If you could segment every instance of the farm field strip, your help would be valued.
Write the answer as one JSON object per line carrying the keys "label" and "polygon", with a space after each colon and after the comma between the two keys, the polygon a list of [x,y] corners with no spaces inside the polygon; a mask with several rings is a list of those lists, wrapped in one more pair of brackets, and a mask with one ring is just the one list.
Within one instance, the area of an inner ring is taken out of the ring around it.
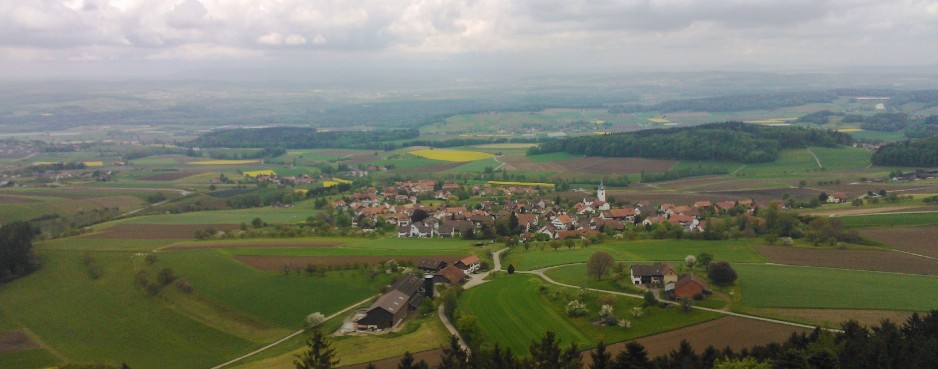
{"label": "farm field strip", "polygon": [[908,274],[919,274],[938,275],[938,261],[915,256],[891,250],[854,250],[822,249],[760,245],[756,247],[760,253],[767,257],[771,263],[790,265],[824,267],[842,269],[864,270]]}
{"label": "farm field strip", "polygon": [[863,236],[885,244],[895,249],[933,258],[938,258],[938,226],[922,226],[918,227],[901,227],[879,228],[868,228],[862,229],[858,232]]}

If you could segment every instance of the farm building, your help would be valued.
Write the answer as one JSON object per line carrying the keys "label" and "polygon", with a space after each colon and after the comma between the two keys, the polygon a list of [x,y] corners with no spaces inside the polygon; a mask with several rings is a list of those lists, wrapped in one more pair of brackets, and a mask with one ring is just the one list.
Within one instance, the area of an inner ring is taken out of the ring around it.
{"label": "farm building", "polygon": [[469,275],[478,271],[481,265],[481,261],[476,255],[471,255],[455,262],[453,265],[454,266],[464,271],[464,274]]}
{"label": "farm building", "polygon": [[436,259],[425,258],[420,260],[416,266],[417,268],[430,273],[435,273],[445,268],[448,264],[442,260]]}
{"label": "farm building", "polygon": [[631,265],[631,280],[634,285],[665,285],[665,284],[677,282],[678,276],[676,272],[667,262],[652,265],[642,264]]}
{"label": "farm building", "polygon": [[358,327],[373,327],[379,329],[385,329],[393,327],[401,322],[407,315],[411,311],[416,309],[422,302],[424,295],[421,290],[422,280],[416,276],[408,275],[403,277],[392,285],[390,291],[381,296],[367,311],[366,315],[357,321]]}
{"label": "farm building", "polygon": [[687,276],[682,277],[673,284],[673,290],[668,291],[675,298],[692,298],[697,295],[701,295],[709,290],[707,283],[701,279],[692,274],[685,275]]}
{"label": "farm building", "polygon": [[453,285],[459,284],[467,278],[466,274],[463,270],[451,265],[451,266],[446,267],[439,271],[434,275],[434,282],[439,283],[447,283]]}

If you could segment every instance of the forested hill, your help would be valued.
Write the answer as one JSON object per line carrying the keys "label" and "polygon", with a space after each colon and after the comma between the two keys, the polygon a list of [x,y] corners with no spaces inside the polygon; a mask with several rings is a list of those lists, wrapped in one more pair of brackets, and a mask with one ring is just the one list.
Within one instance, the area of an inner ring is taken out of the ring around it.
{"label": "forested hill", "polygon": [[871,161],[874,165],[885,166],[929,167],[938,167],[938,136],[934,136],[929,138],[892,143],[886,145],[882,147],[872,156]]}
{"label": "forested hill", "polygon": [[314,128],[288,127],[273,127],[256,129],[235,129],[214,131],[201,136],[188,143],[192,147],[262,148],[277,147],[292,149],[321,148],[347,148],[378,149],[382,148],[382,142],[415,138],[419,136],[419,131],[415,129],[383,130],[369,131],[319,131]]}
{"label": "forested hill", "polygon": [[778,127],[747,124],[740,122],[727,122],[680,128],[647,130],[635,132],[603,135],[599,136],[583,136],[569,139],[546,142],[529,150],[529,154],[547,153],[564,151],[573,154],[581,154],[591,156],[656,158],[661,159],[729,161],[747,163],[771,162],[777,159],[780,150],[810,146],[825,146],[830,147],[852,143],[850,136],[843,133],[790,126]]}

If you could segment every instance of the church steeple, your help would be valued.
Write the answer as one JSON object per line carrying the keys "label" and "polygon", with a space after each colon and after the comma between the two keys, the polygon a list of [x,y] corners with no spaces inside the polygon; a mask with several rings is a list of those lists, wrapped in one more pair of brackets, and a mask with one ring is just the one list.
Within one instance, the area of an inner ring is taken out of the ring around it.
{"label": "church steeple", "polygon": [[606,195],[602,178],[599,186],[597,190],[597,199],[601,201],[606,202]]}

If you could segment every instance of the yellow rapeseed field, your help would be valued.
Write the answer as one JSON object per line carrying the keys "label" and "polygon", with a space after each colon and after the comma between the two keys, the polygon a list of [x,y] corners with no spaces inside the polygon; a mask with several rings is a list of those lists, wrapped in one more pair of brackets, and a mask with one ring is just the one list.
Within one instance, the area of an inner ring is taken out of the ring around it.
{"label": "yellow rapeseed field", "polygon": [[515,186],[543,187],[552,188],[556,185],[550,183],[526,182],[519,182],[497,181],[487,181],[488,184],[496,185]]}
{"label": "yellow rapeseed field", "polygon": [[333,177],[331,180],[324,180],[323,183],[323,187],[332,187],[337,185],[341,183],[346,184],[352,184],[353,182],[351,181]]}
{"label": "yellow rapeseed field", "polygon": [[262,175],[272,176],[276,175],[276,172],[272,170],[259,170],[257,171],[247,171],[243,172],[244,176],[249,177],[256,177]]}
{"label": "yellow rapeseed field", "polygon": [[100,167],[104,165],[103,161],[86,161],[82,163],[84,164],[88,167]]}
{"label": "yellow rapeseed field", "polygon": [[655,123],[669,123],[671,122],[667,119],[663,118],[648,118],[648,121]]}
{"label": "yellow rapeseed field", "polygon": [[199,165],[240,165],[258,163],[258,160],[207,160],[203,161],[199,161],[191,162],[188,164]]}
{"label": "yellow rapeseed field", "polygon": [[837,132],[846,133],[857,132],[861,132],[865,130],[858,128],[842,128],[836,130]]}
{"label": "yellow rapeseed field", "polygon": [[767,119],[753,120],[745,121],[746,123],[759,124],[777,124],[786,123],[797,119],[793,118],[769,118]]}
{"label": "yellow rapeseed field", "polygon": [[416,156],[434,160],[438,160],[454,162],[467,162],[491,158],[495,155],[487,153],[472,151],[444,150],[446,149],[427,149],[412,151],[409,153]]}

